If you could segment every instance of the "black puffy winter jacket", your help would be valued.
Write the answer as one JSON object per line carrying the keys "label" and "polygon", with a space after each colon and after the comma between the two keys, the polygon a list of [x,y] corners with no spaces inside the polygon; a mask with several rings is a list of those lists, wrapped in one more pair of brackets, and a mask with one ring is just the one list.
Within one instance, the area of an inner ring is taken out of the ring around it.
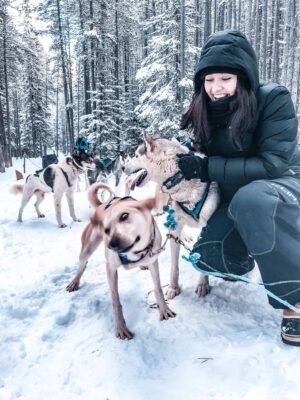
{"label": "black puffy winter jacket", "polygon": [[261,179],[269,179],[296,174],[300,176],[300,150],[297,145],[297,120],[290,94],[285,87],[274,83],[259,83],[257,60],[253,49],[244,35],[238,31],[223,31],[211,35],[202,50],[200,59],[197,65],[194,79],[195,89],[202,85],[201,76],[203,70],[212,67],[238,68],[247,76],[257,99],[257,110],[252,126],[243,134],[241,150],[234,146],[229,139],[229,133],[224,135],[224,131],[214,132],[206,151],[209,158],[208,171],[210,179],[219,183],[224,200],[230,200],[236,191],[242,186],[254,180]]}

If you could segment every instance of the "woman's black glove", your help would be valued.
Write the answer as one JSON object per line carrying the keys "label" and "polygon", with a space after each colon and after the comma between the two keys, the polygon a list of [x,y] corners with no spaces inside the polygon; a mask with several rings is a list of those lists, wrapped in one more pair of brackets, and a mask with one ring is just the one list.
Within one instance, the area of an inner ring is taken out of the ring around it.
{"label": "woman's black glove", "polygon": [[208,157],[200,158],[202,157],[197,156],[192,153],[186,154],[177,154],[178,160],[178,166],[183,175],[186,180],[199,179],[203,182],[209,182],[208,167]]}

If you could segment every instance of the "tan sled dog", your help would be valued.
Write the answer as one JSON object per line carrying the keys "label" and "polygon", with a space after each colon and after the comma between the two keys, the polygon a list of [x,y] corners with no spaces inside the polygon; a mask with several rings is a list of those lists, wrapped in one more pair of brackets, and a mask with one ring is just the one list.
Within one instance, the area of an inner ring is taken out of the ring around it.
{"label": "tan sled dog", "polygon": [[61,211],[61,202],[63,194],[65,193],[67,198],[70,214],[74,221],[80,221],[75,214],[73,194],[76,188],[76,184],[79,171],[93,166],[93,161],[87,153],[83,152],[76,152],[71,156],[67,157],[58,164],[52,164],[33,175],[28,176],[24,185],[18,183],[12,186],[11,191],[13,193],[23,193],[18,216],[18,222],[22,222],[23,210],[33,195],[36,195],[37,200],[34,205],[37,213],[38,218],[42,218],[46,216],[40,212],[39,205],[43,201],[45,193],[49,193],[53,192],[54,196],[54,202],[57,222],[59,227],[62,228],[66,227],[62,220]]}
{"label": "tan sled dog", "polygon": [[141,266],[148,266],[153,280],[155,295],[161,320],[167,319],[176,315],[167,305],[164,298],[159,277],[158,255],[161,248],[161,236],[157,226],[151,214],[151,210],[155,205],[155,199],[138,201],[130,197],[118,198],[112,197],[110,201],[103,204],[99,199],[97,193],[99,189],[104,189],[112,193],[108,186],[95,182],[88,190],[89,201],[96,209],[89,223],[82,234],[82,245],[79,259],[80,266],[75,277],[67,287],[68,292],[79,289],[80,280],[85,270],[89,258],[103,240],[105,246],[106,268],[108,280],[111,292],[112,301],[116,324],[116,336],[121,339],[131,339],[134,335],[127,327],[123,314],[118,291],[118,275],[117,271],[120,266],[129,269]]}
{"label": "tan sled dog", "polygon": [[[146,134],[144,136],[144,143],[139,146],[133,158],[125,161],[125,173],[130,176],[131,190],[136,186],[142,186],[147,182],[151,180],[155,182],[163,193],[165,199],[167,193],[175,212],[175,216],[178,223],[178,230],[173,234],[180,237],[184,225],[199,228],[199,233],[202,228],[206,226],[208,220],[216,209],[219,203],[219,192],[218,185],[214,182],[209,184],[203,183],[198,179],[193,179],[189,181],[180,178],[180,174],[177,162],[177,158],[176,154],[189,152],[188,148],[182,145],[177,141],[169,140],[162,138],[152,138]],[[171,271],[170,284],[167,293],[167,299],[173,298],[180,293],[179,280],[179,245],[171,240]],[[199,297],[204,296],[209,292],[208,277],[202,275],[196,289],[196,293]]]}

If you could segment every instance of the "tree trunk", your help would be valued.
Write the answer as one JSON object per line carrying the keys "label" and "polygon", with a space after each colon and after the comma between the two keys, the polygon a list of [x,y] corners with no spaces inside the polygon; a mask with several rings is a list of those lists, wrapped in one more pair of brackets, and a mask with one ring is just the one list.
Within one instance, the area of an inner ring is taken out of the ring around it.
{"label": "tree trunk", "polygon": [[119,39],[118,25],[119,21],[118,20],[118,0],[115,0],[115,36],[114,55],[115,59],[114,61],[115,91],[115,98],[116,102],[115,109],[116,131],[117,145],[117,149],[118,155],[120,152],[120,143],[121,139],[120,134],[120,124],[119,111],[118,113],[119,107],[120,94],[119,87],[119,42],[118,37]]}
{"label": "tree trunk", "polygon": [[82,5],[82,0],[78,0],[79,7],[80,27],[82,38],[82,43],[83,65],[83,81],[84,85],[83,89],[84,99],[84,108],[85,114],[91,114],[90,92],[90,79],[88,62],[87,55],[86,40],[84,36],[84,19]]}
{"label": "tree trunk", "polygon": [[72,116],[71,107],[68,88],[67,72],[66,63],[66,59],[64,47],[63,34],[61,18],[60,1],[61,0],[57,0],[58,28],[59,26],[59,42],[61,54],[61,58],[62,72],[64,92],[65,105],[66,117],[66,133],[68,137],[69,152],[73,151],[74,145],[74,133],[72,130],[73,123],[72,120]]}
{"label": "tree trunk", "polygon": [[15,157],[20,157],[22,156],[21,151],[21,133],[20,128],[19,111],[19,107],[18,92],[16,91],[14,91],[13,101],[14,103],[14,123],[15,135],[16,153]]}
{"label": "tree trunk", "polygon": [[0,173],[6,172],[5,171],[5,162],[4,155],[5,143],[5,139],[4,120],[3,112],[2,108],[1,95],[0,97]]}
{"label": "tree trunk", "polygon": [[[96,92],[96,84],[95,63],[95,40],[93,36],[92,36],[90,44],[91,59],[90,63],[91,77],[91,87],[93,95],[93,98],[95,98]],[[91,32],[94,28],[94,24],[93,21],[94,17],[93,4],[93,0],[89,0],[90,20],[90,28]],[[92,110],[96,110],[97,105],[96,101],[92,101]]]}
{"label": "tree trunk", "polygon": [[[185,46],[186,48],[185,41],[185,0],[181,0],[181,22],[180,53],[180,75],[181,81],[183,81],[185,77]],[[185,88],[183,84],[181,84],[180,106],[181,110],[182,110],[185,97]]]}
{"label": "tree trunk", "polygon": [[7,134],[6,147],[4,155],[5,159],[6,167],[12,166],[11,149],[11,143],[10,120],[10,111],[9,102],[8,85],[7,62],[7,46],[6,39],[7,41],[6,20],[6,15],[4,11],[2,15],[3,25],[3,66],[4,72],[5,92],[6,104]]}

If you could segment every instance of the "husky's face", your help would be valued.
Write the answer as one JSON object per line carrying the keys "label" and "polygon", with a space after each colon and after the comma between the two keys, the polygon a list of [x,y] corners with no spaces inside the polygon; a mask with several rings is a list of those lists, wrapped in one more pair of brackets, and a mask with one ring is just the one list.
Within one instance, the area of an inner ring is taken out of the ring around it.
{"label": "husky's face", "polygon": [[150,179],[147,169],[146,149],[146,145],[144,141],[137,149],[134,156],[131,158],[127,158],[124,163],[124,171],[127,176],[128,174],[127,183],[132,191],[133,189],[137,186],[144,186]]}
{"label": "husky's face", "polygon": [[77,163],[78,166],[86,169],[95,168],[95,166],[93,162],[93,160],[90,154],[84,151],[75,151],[69,159],[70,160],[67,160],[68,163],[72,163],[72,159],[76,160],[75,161],[75,167]]}
{"label": "husky's face", "polygon": [[144,137],[144,141],[137,149],[134,157],[125,161],[124,172],[129,176],[128,181],[130,189],[132,190],[137,186],[144,186],[150,179],[159,184],[161,184],[169,177],[176,173],[178,169],[177,164],[177,153],[186,153],[188,150],[177,142],[162,138],[155,139],[145,134]]}

